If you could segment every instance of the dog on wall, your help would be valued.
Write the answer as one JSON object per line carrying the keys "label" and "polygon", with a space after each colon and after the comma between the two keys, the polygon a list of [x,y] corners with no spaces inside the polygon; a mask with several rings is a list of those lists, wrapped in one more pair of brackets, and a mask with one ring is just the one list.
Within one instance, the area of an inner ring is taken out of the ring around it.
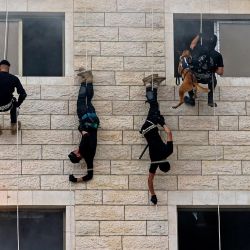
{"label": "dog on wall", "polygon": [[191,70],[189,65],[192,59],[190,50],[184,50],[181,56],[180,57],[178,68],[178,72],[181,76],[183,81],[179,89],[179,103],[176,105],[171,107],[174,109],[178,108],[180,106],[184,103],[184,98],[185,92],[189,91],[194,90],[194,98],[198,97],[197,96],[197,91],[200,92],[204,92],[208,93],[210,89],[200,86],[198,83],[196,78],[194,74]]}

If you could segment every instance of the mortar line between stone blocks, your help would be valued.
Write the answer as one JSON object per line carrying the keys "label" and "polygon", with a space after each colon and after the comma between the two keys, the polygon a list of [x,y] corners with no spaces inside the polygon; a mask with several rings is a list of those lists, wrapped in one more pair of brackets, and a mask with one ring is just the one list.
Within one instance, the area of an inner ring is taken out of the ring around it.
{"label": "mortar line between stone blocks", "polygon": [[240,116],[241,115],[237,116],[238,120],[238,125],[237,130],[240,131]]}
{"label": "mortar line between stone blocks", "polygon": [[123,237],[125,236],[121,236],[121,249],[123,250]]}

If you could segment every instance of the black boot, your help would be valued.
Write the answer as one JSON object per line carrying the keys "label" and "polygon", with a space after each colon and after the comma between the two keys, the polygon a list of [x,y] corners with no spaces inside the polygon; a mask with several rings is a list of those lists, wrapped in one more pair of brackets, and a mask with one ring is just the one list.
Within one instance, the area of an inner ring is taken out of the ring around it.
{"label": "black boot", "polygon": [[217,107],[217,104],[214,102],[213,97],[213,92],[211,88],[210,91],[208,94],[208,106],[213,107]]}
{"label": "black boot", "polygon": [[154,87],[153,91],[151,87],[147,87],[149,88],[146,88],[146,95],[147,101],[145,102],[152,103],[157,102],[157,89],[155,88]]}
{"label": "black boot", "polygon": [[187,105],[194,106],[195,106],[195,103],[194,94],[193,90],[188,92],[189,96],[190,97],[186,96],[184,97],[184,101]]}
{"label": "black boot", "polygon": [[155,101],[154,96],[154,94],[152,90],[146,90],[146,100],[147,98],[146,102],[151,103]]}

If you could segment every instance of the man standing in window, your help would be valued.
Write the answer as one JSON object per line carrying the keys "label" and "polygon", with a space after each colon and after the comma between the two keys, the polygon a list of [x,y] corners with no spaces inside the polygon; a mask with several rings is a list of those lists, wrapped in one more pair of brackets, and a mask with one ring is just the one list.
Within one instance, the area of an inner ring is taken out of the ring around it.
{"label": "man standing in window", "polygon": [[[0,63],[0,112],[5,112],[10,110],[11,128],[11,133],[15,135],[17,128],[17,110],[25,99],[27,95],[19,79],[15,76],[9,73],[10,65],[10,63],[6,60],[2,60]],[[18,95],[19,93],[18,101],[13,95],[13,94],[16,88]],[[1,126],[0,128],[0,134],[2,133]],[[19,129],[21,124],[22,123],[19,123]]]}
{"label": "man standing in window", "polygon": [[[208,96],[208,106],[213,107],[218,107],[214,100],[213,92],[217,84],[217,80],[215,74],[216,73],[219,75],[223,75],[224,71],[223,56],[219,53],[215,49],[217,42],[217,36],[213,34],[213,35],[204,34],[203,36],[197,35],[192,41],[190,47],[192,55],[192,63],[191,68],[194,73],[196,77],[198,82],[204,84],[208,84],[209,91]],[[195,106],[195,102],[194,95],[193,91],[188,92],[189,96],[184,98],[185,103],[192,106]],[[202,39],[202,44],[200,43]]]}

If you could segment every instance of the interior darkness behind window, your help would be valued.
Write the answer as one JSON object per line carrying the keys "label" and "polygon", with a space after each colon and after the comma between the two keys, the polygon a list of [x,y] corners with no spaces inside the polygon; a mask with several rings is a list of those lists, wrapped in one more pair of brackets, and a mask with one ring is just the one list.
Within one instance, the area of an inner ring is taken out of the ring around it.
{"label": "interior darkness behind window", "polygon": [[[178,240],[179,250],[219,250],[218,223],[218,219],[217,208],[213,209],[178,209]],[[220,210],[221,232],[221,244],[222,250],[250,250],[250,240],[249,236],[250,226],[250,210],[237,209],[224,209],[224,208]]]}
{"label": "interior darkness behind window", "polygon": [[24,17],[23,20],[23,76],[63,76],[63,23],[61,17]]}
{"label": "interior darkness behind window", "polygon": [[[63,211],[58,210],[48,211],[25,210],[19,212],[20,244],[20,249],[29,250],[63,250],[63,237]],[[17,250],[17,240],[16,211],[2,211],[0,214],[0,250]]]}

